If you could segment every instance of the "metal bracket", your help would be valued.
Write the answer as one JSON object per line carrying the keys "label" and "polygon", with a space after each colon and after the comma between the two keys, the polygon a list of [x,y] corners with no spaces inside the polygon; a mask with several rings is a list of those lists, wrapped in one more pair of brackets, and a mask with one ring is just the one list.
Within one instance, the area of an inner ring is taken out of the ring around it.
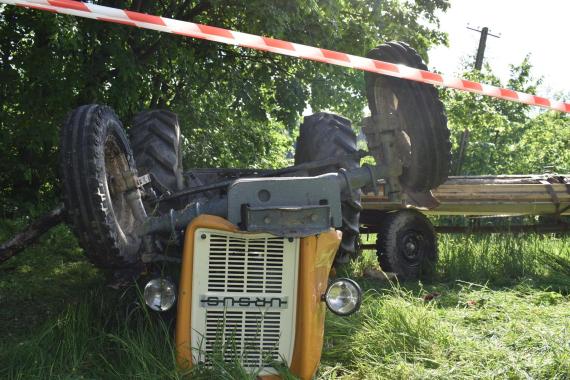
{"label": "metal bracket", "polygon": [[145,175],[139,177],[135,177],[135,181],[136,187],[140,188],[147,184],[151,182],[151,178],[149,174],[145,174]]}
{"label": "metal bracket", "polygon": [[300,237],[318,234],[330,230],[331,226],[330,221],[330,206],[324,206],[286,207],[276,208],[246,207],[245,208],[245,227],[247,231],[256,232],[268,232],[280,237]]}
{"label": "metal bracket", "polygon": [[[254,210],[250,216],[249,225],[264,226],[265,231],[271,230],[278,235],[284,235],[278,230],[287,231],[287,227],[275,214],[270,224],[257,220],[258,214],[255,210],[281,209],[282,216],[290,219],[292,223],[294,219],[303,220],[310,215],[305,213],[305,208],[317,214],[319,220],[323,217],[322,210],[318,210],[318,206],[326,206],[330,214],[327,220],[327,227],[340,227],[342,223],[341,202],[341,187],[336,173],[332,173],[314,177],[285,177],[263,178],[245,178],[236,180],[228,189],[228,220],[244,229],[248,229],[247,208]],[[291,210],[303,210],[293,218]],[[324,227],[324,222],[319,224]]]}
{"label": "metal bracket", "polygon": [[386,112],[381,114],[375,115],[363,119],[363,129],[369,142],[370,149],[376,158],[381,157],[381,161],[376,164],[381,164],[386,167],[388,175],[385,179],[388,186],[388,190],[387,195],[391,201],[401,201],[402,190],[400,185],[399,178],[403,170],[403,164],[398,154],[396,140],[396,132],[398,129],[398,123],[393,113]]}
{"label": "metal bracket", "polygon": [[114,187],[116,192],[125,192],[137,189],[141,189],[147,183],[151,182],[151,178],[149,174],[144,175],[140,177],[136,175],[135,171],[132,169],[121,173],[120,178],[114,178]]}

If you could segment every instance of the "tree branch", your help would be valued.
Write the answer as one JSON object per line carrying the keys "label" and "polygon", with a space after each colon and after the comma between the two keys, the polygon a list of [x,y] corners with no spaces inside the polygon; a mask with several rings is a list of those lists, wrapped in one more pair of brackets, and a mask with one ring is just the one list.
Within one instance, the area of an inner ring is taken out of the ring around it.
{"label": "tree branch", "polygon": [[24,230],[0,245],[0,263],[2,263],[14,256],[37,241],[38,238],[46,232],[64,220],[64,205],[60,204],[48,213],[42,216],[27,226]]}
{"label": "tree branch", "polygon": [[187,13],[183,11],[188,7],[190,1],[186,0],[179,8],[175,18],[179,19],[181,18],[186,21],[192,21],[196,17],[207,10],[211,8],[211,4],[209,0],[201,0],[197,5],[190,9]]}

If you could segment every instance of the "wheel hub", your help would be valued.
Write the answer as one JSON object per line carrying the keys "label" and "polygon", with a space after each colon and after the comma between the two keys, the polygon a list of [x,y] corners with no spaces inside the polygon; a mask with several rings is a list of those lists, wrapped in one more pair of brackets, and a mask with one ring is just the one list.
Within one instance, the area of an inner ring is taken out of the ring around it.
{"label": "wheel hub", "polygon": [[124,173],[130,170],[127,159],[121,150],[116,140],[113,136],[109,136],[104,146],[105,166],[107,183],[111,204],[112,210],[116,218],[122,234],[127,235],[131,235],[134,230],[134,225],[135,219],[126,199],[126,194],[124,189],[124,185],[118,183]]}
{"label": "wheel hub", "polygon": [[404,258],[409,261],[418,261],[421,257],[421,242],[422,238],[421,235],[416,232],[407,232],[402,238],[402,248],[401,250]]}

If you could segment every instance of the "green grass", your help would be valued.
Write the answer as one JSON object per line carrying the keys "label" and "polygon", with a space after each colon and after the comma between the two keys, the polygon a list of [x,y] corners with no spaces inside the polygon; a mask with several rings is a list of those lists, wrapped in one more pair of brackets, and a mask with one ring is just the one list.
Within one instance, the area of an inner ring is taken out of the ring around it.
{"label": "green grass", "polygon": [[[437,278],[428,283],[388,284],[359,277],[365,267],[375,265],[374,253],[369,252],[345,269],[363,285],[365,297],[361,312],[346,319],[328,314],[323,358],[317,377],[321,379],[462,379],[466,378],[549,379],[570,379],[570,239],[565,237],[529,235],[525,236],[493,235],[487,237],[465,236],[441,236]],[[174,379],[186,377],[201,379],[234,378],[256,378],[236,364],[226,365],[213,356],[213,368],[198,367],[190,374],[177,373],[173,348],[173,320],[149,312],[141,306],[135,290],[118,292],[105,288],[104,277],[84,259],[69,231],[63,225],[52,232],[38,245],[0,266],[0,325],[3,329],[0,339],[0,378],[15,379],[135,379]],[[0,239],[8,236],[16,226],[3,224]]]}
{"label": "green grass", "polygon": [[[557,292],[537,289],[523,282],[510,288],[493,289],[486,286],[459,282],[409,290],[396,287],[379,291],[370,288],[361,313],[346,319],[329,318],[327,322],[327,341],[319,378],[369,379],[464,379],[468,378],[561,379],[570,378],[570,299]],[[425,301],[425,295],[436,292],[440,295],[430,301]]]}

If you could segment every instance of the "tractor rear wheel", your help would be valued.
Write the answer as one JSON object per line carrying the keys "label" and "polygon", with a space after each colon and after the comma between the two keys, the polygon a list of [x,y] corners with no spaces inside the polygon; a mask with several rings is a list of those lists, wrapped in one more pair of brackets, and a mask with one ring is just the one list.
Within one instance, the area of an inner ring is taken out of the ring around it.
{"label": "tractor rear wheel", "polygon": [[136,175],[136,168],[129,142],[121,123],[112,109],[101,105],[92,104],[79,107],[70,113],[61,131],[60,158],[60,170],[66,214],[71,227],[90,261],[100,268],[116,269],[133,268],[140,264],[139,249],[141,245],[141,239],[136,230],[137,216],[145,216],[142,202],[129,200],[129,191],[139,191],[126,189],[124,177]]}
{"label": "tractor rear wheel", "polygon": [[[133,127],[129,129],[130,140],[139,173],[144,174],[150,174],[151,182],[147,185],[147,189],[151,189],[158,199],[184,189],[184,183],[182,163],[181,134],[177,115],[167,110],[151,110],[138,113],[133,120]],[[158,202],[158,213],[167,212],[171,209],[177,209],[183,207],[178,200]],[[154,214],[155,208],[147,203],[147,209],[150,214]]]}
{"label": "tractor rear wheel", "polygon": [[383,271],[396,273],[399,279],[406,280],[413,280],[430,277],[434,273],[438,255],[436,234],[432,224],[426,216],[412,209],[393,212],[385,215],[381,225],[376,244],[378,260]]}
{"label": "tractor rear wheel", "polygon": [[[357,152],[356,135],[352,129],[350,120],[338,115],[321,112],[310,116],[306,116],[300,128],[300,134],[297,140],[295,156],[295,165],[315,161],[346,156]],[[342,213],[343,223],[341,229],[343,234],[341,245],[335,259],[336,264],[346,263],[357,255],[357,245],[359,233],[359,216],[362,208],[360,202],[360,190],[356,190],[351,194],[342,194]],[[336,165],[309,171],[307,175],[314,176],[331,172],[336,172],[342,168],[347,169],[358,168],[360,164],[360,159],[356,157],[351,157],[341,161]]]}
{"label": "tractor rear wheel", "polygon": [[[447,127],[447,119],[442,102],[439,99],[436,89],[433,85],[366,72],[365,76],[366,90],[369,108],[373,116],[378,115],[383,111],[393,113],[396,125],[396,149],[403,166],[403,172],[399,181],[404,189],[415,192],[428,191],[437,187],[445,181],[449,172],[451,157],[450,133]],[[389,42],[375,48],[367,54],[368,58],[404,65],[420,69],[427,70],[426,66],[416,51],[403,42]],[[369,150],[379,163],[382,159],[382,153],[380,139],[380,129],[366,132]]]}

